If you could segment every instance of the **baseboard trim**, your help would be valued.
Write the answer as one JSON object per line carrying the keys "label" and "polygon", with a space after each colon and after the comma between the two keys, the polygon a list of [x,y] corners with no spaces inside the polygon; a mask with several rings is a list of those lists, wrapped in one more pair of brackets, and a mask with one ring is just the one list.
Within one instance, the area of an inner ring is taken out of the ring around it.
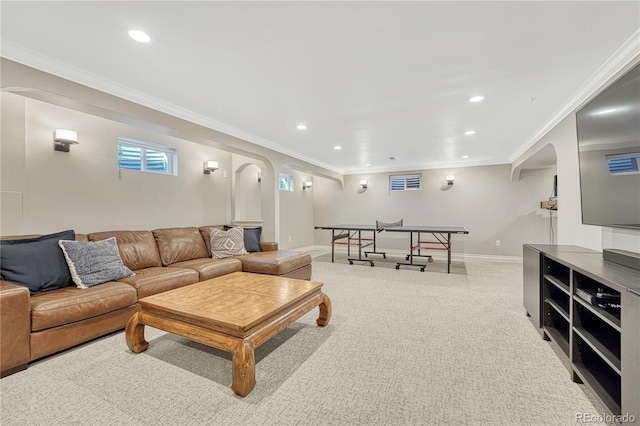
{"label": "baseboard trim", "polygon": [[[452,260],[457,261],[463,261],[484,260],[520,263],[523,261],[522,256],[509,256],[495,255],[479,254],[457,253],[453,252],[452,255]],[[331,246],[327,245],[311,245],[290,249],[294,251],[305,252],[311,252],[320,251],[330,253],[331,251]],[[405,256],[407,252],[402,250],[392,249],[383,249],[388,254],[394,256]],[[432,255],[434,259],[441,260],[446,260],[447,256],[441,252],[439,252]],[[335,253],[343,255],[347,253],[346,249],[340,247],[335,249]],[[375,259],[374,255],[371,259]],[[357,251],[355,253],[357,256]]]}

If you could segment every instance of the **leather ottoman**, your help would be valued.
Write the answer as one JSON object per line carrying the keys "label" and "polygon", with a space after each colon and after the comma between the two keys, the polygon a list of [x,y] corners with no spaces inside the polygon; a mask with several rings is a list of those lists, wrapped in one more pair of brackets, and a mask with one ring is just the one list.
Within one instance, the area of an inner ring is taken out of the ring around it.
{"label": "leather ottoman", "polygon": [[242,264],[242,271],[247,272],[272,275],[307,280],[311,279],[311,265],[312,259],[309,254],[292,251],[286,251],[280,250],[278,251],[269,251],[252,253],[251,256],[244,256],[240,257]]}

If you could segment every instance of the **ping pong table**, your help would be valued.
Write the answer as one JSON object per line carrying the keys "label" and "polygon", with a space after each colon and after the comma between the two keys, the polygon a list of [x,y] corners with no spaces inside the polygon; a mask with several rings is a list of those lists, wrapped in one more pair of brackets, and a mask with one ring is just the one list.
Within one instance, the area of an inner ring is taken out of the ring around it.
{"label": "ping pong table", "polygon": [[[423,273],[427,265],[419,263],[414,263],[414,258],[424,257],[432,261],[431,255],[422,253],[427,250],[447,250],[447,272],[450,273],[451,261],[451,235],[456,234],[466,234],[470,232],[464,227],[434,226],[415,226],[407,225],[386,227],[382,230],[373,225],[361,225],[339,224],[341,225],[318,226],[314,229],[328,230],[332,231],[331,247],[332,251],[331,256],[332,263],[335,259],[335,245],[347,245],[347,259],[351,265],[354,261],[367,262],[373,267],[375,261],[367,258],[369,254],[383,254],[386,259],[386,253],[376,251],[376,234],[382,231],[393,232],[403,232],[409,234],[409,252],[405,257],[406,262],[397,262],[396,269],[400,269],[400,266],[418,266]],[[358,247],[358,257],[351,257],[351,245]],[[362,237],[362,232],[373,232],[373,237]],[[431,240],[424,240],[422,234],[429,234],[434,238]],[[373,245],[373,251],[367,252],[362,250]],[[361,257],[364,252],[365,258]],[[346,239],[347,241],[340,241]]]}

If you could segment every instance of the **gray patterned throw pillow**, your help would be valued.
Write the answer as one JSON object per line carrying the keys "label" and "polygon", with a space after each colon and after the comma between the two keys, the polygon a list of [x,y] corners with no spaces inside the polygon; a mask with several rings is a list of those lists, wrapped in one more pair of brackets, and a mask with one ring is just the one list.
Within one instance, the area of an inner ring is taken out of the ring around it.
{"label": "gray patterned throw pillow", "polygon": [[86,288],[106,282],[116,280],[130,276],[135,275],[131,270],[124,265],[120,256],[117,246],[115,236],[104,240],[93,242],[84,242],[65,240],[59,241],[59,245],[62,249],[73,281],[78,288]]}
{"label": "gray patterned throw pillow", "polygon": [[239,255],[243,255],[248,254],[244,245],[244,230],[240,227],[235,227],[225,231],[214,229],[211,230],[210,239],[211,252],[212,258],[224,258]]}

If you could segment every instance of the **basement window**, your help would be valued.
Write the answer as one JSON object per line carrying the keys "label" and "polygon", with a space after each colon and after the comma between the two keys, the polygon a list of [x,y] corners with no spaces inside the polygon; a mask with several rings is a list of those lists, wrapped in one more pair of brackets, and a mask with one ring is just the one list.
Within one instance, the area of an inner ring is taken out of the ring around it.
{"label": "basement window", "polygon": [[627,154],[615,155],[610,155],[606,156],[610,175],[635,174],[640,173],[639,167],[640,159],[640,153],[631,153]]}
{"label": "basement window", "polygon": [[398,191],[415,190],[419,190],[421,185],[421,174],[413,174],[409,175],[389,175],[389,187],[391,192]]}
{"label": "basement window", "polygon": [[158,144],[140,141],[124,137],[118,137],[118,161],[119,169],[131,170],[170,175],[177,176],[177,150],[174,148]]}
{"label": "basement window", "polygon": [[280,173],[279,178],[279,189],[285,191],[293,191],[294,189],[294,181],[292,176],[282,173]]}

